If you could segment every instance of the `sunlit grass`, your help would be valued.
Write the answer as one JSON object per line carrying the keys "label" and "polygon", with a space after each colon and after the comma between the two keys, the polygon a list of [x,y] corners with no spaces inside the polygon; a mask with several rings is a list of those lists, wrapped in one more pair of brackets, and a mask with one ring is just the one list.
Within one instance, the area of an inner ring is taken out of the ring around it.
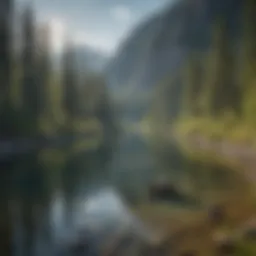
{"label": "sunlit grass", "polygon": [[240,256],[252,256],[256,255],[256,247],[255,242],[250,242],[240,241],[237,246],[237,254],[235,255]]}
{"label": "sunlit grass", "polygon": [[[227,210],[228,216],[223,225],[217,228],[212,228],[208,221],[206,208],[195,211],[183,209],[176,209],[171,205],[155,204],[145,203],[139,206],[135,209],[135,213],[150,226],[155,227],[159,234],[164,236],[163,241],[169,238],[170,251],[175,250],[171,255],[180,255],[181,252],[192,251],[197,255],[216,255],[216,243],[213,239],[215,232],[220,232],[228,237],[232,237],[235,232],[239,232],[241,227],[247,220],[256,216],[256,208],[255,191],[248,182],[243,174],[243,168],[237,164],[238,159],[227,159],[218,154],[213,153],[214,151],[203,150],[193,144],[189,143],[189,139],[198,136],[205,139],[214,148],[214,142],[223,142],[231,146],[233,145],[246,148],[255,146],[256,130],[230,114],[227,114],[222,117],[217,119],[207,118],[186,118],[178,120],[176,123],[162,129],[173,135],[184,150],[186,155],[193,160],[198,160],[202,163],[213,163],[227,167],[231,167],[229,176],[234,177],[237,186],[232,186],[233,190],[219,191],[213,186],[211,191],[205,196],[209,206],[219,202],[223,202]],[[234,255],[239,256],[251,256],[256,255],[256,244],[240,238],[234,242],[236,250]],[[201,190],[201,193],[205,195],[206,191]],[[164,143],[170,143],[170,140]],[[240,170],[235,173],[234,170]],[[153,133],[148,136],[153,136]]]}
{"label": "sunlit grass", "polygon": [[188,136],[194,134],[203,136],[207,136],[209,139],[213,139],[224,140],[232,143],[245,144],[255,145],[256,131],[253,127],[247,125],[240,121],[234,121],[226,120],[223,118],[216,119],[206,118],[189,118],[183,119],[178,120],[172,129],[174,129],[175,133],[181,136]]}
{"label": "sunlit grass", "polygon": [[[241,232],[241,227],[245,222],[256,214],[256,208],[250,199],[243,200],[242,196],[237,198],[235,196],[226,200],[222,200],[225,206],[227,216],[223,224],[216,227],[210,224],[208,217],[207,209],[192,210],[184,208],[177,208],[172,205],[167,205],[152,203],[145,203],[134,209],[135,214],[141,218],[144,222],[154,230],[159,237],[160,241],[168,246],[171,254],[169,255],[180,255],[181,252],[192,251],[196,252],[196,255],[216,255],[216,248],[218,244],[215,239],[217,233],[233,239],[237,233]],[[256,245],[255,243],[244,240],[242,235],[238,235],[234,243],[236,250],[235,256],[251,256],[255,255]]]}

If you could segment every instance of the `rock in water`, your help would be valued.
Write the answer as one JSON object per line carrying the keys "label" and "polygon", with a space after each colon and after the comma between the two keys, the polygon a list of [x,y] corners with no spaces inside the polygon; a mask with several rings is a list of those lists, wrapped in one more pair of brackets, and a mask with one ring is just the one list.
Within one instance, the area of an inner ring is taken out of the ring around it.
{"label": "rock in water", "polygon": [[159,201],[173,203],[179,203],[191,205],[192,204],[197,204],[196,200],[193,200],[189,197],[181,192],[171,184],[167,181],[163,180],[155,183],[150,186],[149,191],[149,197],[150,201],[155,202]]}

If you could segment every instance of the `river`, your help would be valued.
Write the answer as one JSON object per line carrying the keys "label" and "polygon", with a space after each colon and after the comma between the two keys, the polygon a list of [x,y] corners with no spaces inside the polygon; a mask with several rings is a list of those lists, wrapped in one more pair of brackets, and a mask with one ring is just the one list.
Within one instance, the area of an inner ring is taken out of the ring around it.
{"label": "river", "polygon": [[[101,162],[103,152],[88,152],[87,150],[73,153],[66,153],[67,149],[47,148],[16,158],[16,162],[10,166],[8,171],[12,172],[12,176],[8,190],[12,200],[11,208],[13,228],[14,256],[36,255],[37,256],[63,254],[68,252],[67,245],[78,239],[81,232],[90,234],[90,248],[86,255],[97,255],[99,247],[120,229],[134,229],[140,235],[149,233],[144,225],[130,211],[126,200],[133,191],[138,195],[142,185],[147,186],[148,177],[153,173],[154,165],[149,150],[142,139],[137,135],[124,134],[121,138],[117,147],[108,166]],[[36,226],[29,222],[29,218],[35,219]],[[30,226],[28,231],[24,226]]]}
{"label": "river", "polygon": [[[216,186],[212,187],[211,191],[226,189],[228,190],[235,185],[230,180],[229,171],[218,170],[218,175],[207,176],[203,174],[207,168],[213,170],[211,166],[189,160],[184,157],[175,145],[170,145],[157,153],[149,145],[139,134],[126,133],[122,135],[117,148],[112,157],[112,161],[107,165],[101,162],[101,152],[79,152],[70,156],[60,150],[47,152],[48,148],[44,148],[44,154],[54,156],[44,158],[43,162],[38,162],[38,155],[43,153],[39,152],[17,159],[16,165],[12,169],[15,179],[12,180],[10,189],[12,197],[22,204],[24,209],[33,209],[27,214],[35,219],[36,227],[26,217],[22,220],[20,211],[21,207],[12,206],[11,209],[14,226],[13,230],[14,256],[21,256],[68,255],[68,247],[82,235],[86,235],[86,239],[89,243],[86,253],[80,255],[99,255],[99,249],[110,240],[113,235],[121,229],[134,232],[140,236],[153,235],[153,231],[147,229],[142,220],[137,219],[128,208],[130,204],[139,203],[145,200],[147,188],[157,175],[167,174],[171,181],[189,193],[193,192],[196,196],[201,197],[203,189],[208,188],[215,182]],[[31,233],[25,233],[24,224],[31,227]],[[18,173],[21,168],[25,170],[19,178]]]}

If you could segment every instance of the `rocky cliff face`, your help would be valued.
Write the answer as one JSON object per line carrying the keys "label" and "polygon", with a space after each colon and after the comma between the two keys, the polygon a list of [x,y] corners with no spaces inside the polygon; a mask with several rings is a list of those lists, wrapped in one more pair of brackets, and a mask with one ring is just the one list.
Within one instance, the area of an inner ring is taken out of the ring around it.
{"label": "rocky cliff face", "polygon": [[177,0],[162,11],[151,18],[136,28],[131,36],[124,42],[115,58],[108,65],[107,72],[109,84],[112,91],[121,102],[126,105],[126,109],[132,108],[133,112],[137,108],[147,109],[151,101],[155,94],[155,89],[157,85],[175,80],[177,82],[172,82],[171,94],[172,108],[175,113],[179,107],[179,97],[182,91],[182,84],[179,75],[183,71],[188,58],[192,53],[196,53],[200,57],[202,61],[205,60],[205,53],[211,49],[214,32],[219,24],[224,21],[226,25],[232,44],[239,42],[233,38],[239,38],[242,22],[242,17],[244,2],[240,0]]}
{"label": "rocky cliff face", "polygon": [[193,50],[204,51],[209,47],[213,26],[220,16],[224,16],[228,21],[229,31],[233,36],[238,31],[243,1],[237,0],[178,0],[173,4],[166,8],[163,12],[156,15],[139,26],[130,37],[124,43],[116,57],[112,61],[108,69],[109,79],[111,86],[121,88],[128,87],[132,87],[136,90],[140,89],[151,88],[168,74],[174,74],[182,65],[188,53]]}

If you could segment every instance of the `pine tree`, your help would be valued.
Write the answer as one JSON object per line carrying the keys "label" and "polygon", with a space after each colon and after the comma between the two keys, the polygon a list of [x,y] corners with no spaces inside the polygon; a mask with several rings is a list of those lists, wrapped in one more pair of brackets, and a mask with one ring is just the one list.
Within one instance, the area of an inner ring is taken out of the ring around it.
{"label": "pine tree", "polygon": [[23,28],[23,40],[22,61],[23,73],[22,82],[21,86],[22,86],[23,95],[22,99],[23,101],[22,105],[23,113],[27,118],[26,124],[26,128],[27,132],[31,134],[31,132],[37,132],[39,109],[39,98],[37,70],[36,56],[35,35],[35,26],[33,13],[33,9],[29,6],[28,6],[24,13]]}
{"label": "pine tree", "polygon": [[220,17],[213,29],[213,38],[208,60],[208,65],[206,69],[206,75],[203,82],[203,87],[202,91],[201,100],[204,101],[205,112],[210,115],[217,116],[221,115],[225,110],[231,110],[235,113],[240,113],[240,89],[238,84],[235,80],[234,73],[234,69],[235,57],[232,43],[234,39],[231,38],[229,33],[227,21],[224,17]]}
{"label": "pine tree", "polygon": [[244,8],[242,18],[242,23],[241,44],[242,46],[241,57],[240,61],[241,65],[239,68],[240,72],[240,85],[245,87],[246,88],[249,86],[251,78],[255,76],[256,68],[256,43],[255,45],[256,37],[256,29],[255,25],[256,19],[255,12],[256,14],[256,2],[252,0],[246,0],[244,4]]}
{"label": "pine tree", "polygon": [[0,137],[4,137],[5,139],[11,135],[10,126],[11,122],[9,114],[11,110],[10,101],[11,82],[12,62],[12,42],[11,38],[12,32],[13,5],[13,3],[11,0],[5,0],[0,2]]}
{"label": "pine tree", "polygon": [[52,111],[48,108],[51,106],[50,97],[50,87],[51,69],[50,48],[50,29],[48,25],[44,25],[38,29],[39,32],[37,38],[38,41],[36,46],[37,46],[36,50],[37,54],[38,69],[37,70],[39,88],[38,86],[39,102],[39,110],[40,114],[44,114],[49,115]]}
{"label": "pine tree", "polygon": [[[10,117],[8,116],[10,103],[9,100],[9,96],[11,84],[11,48],[12,42],[11,40],[12,28],[13,0],[2,0],[0,3],[0,140],[9,138],[11,134],[9,128],[10,121]],[[7,161],[1,160],[0,166],[1,170],[0,185],[0,232],[1,237],[0,246],[0,255],[12,255],[12,234],[11,221],[9,209],[9,198],[10,192],[9,188],[10,174],[10,169],[13,160]]]}
{"label": "pine tree", "polygon": [[14,135],[17,129],[14,124],[15,118],[17,116],[13,108],[11,100],[11,90],[12,86],[13,66],[12,38],[13,26],[13,4],[12,0],[5,0],[0,2],[0,66],[0,138],[7,139]]}
{"label": "pine tree", "polygon": [[73,123],[77,113],[78,106],[77,102],[78,96],[78,88],[76,72],[75,61],[74,50],[70,42],[68,42],[65,47],[64,51],[63,62],[63,94],[64,92],[63,98],[64,96],[63,103],[63,107],[66,117],[67,125],[67,129],[72,128]]}
{"label": "pine tree", "polygon": [[242,111],[243,117],[248,124],[256,127],[255,111],[256,109],[255,99],[256,95],[256,29],[255,25],[256,19],[255,12],[256,14],[256,5],[255,1],[251,0],[247,0],[244,5],[244,9],[242,23],[242,29],[240,58],[239,61],[240,65],[238,71],[238,78],[240,87],[243,92],[242,105]]}
{"label": "pine tree", "polygon": [[13,19],[13,0],[5,0],[0,2],[0,137],[4,137],[5,139],[13,135],[13,130],[14,130],[12,126],[13,122],[12,118],[13,110],[11,104],[11,96],[10,98],[12,83],[11,79],[12,75],[12,37],[13,25],[12,27]]}
{"label": "pine tree", "polygon": [[201,75],[201,68],[200,64],[199,57],[196,52],[189,52],[188,55],[187,62],[185,66],[185,69],[183,77],[183,92],[184,90],[182,102],[183,100],[182,106],[183,110],[182,111],[182,115],[189,116],[196,116],[200,114],[201,114],[201,112],[199,106],[199,98],[201,91],[201,86],[202,88],[200,73]]}
{"label": "pine tree", "polygon": [[110,101],[110,98],[108,93],[106,84],[104,80],[105,79],[101,77],[96,81],[94,86],[98,86],[99,87],[98,92],[98,102],[96,110],[94,114],[101,124],[103,131],[103,140],[101,145],[98,151],[99,156],[99,160],[102,165],[105,166],[107,162],[111,160],[111,157],[116,146],[117,138],[118,134],[118,130],[116,121],[113,107]]}
{"label": "pine tree", "polygon": [[12,23],[13,5],[13,1],[11,0],[2,0],[0,3],[0,105],[1,109],[8,99],[10,87],[11,65],[11,45]]}

